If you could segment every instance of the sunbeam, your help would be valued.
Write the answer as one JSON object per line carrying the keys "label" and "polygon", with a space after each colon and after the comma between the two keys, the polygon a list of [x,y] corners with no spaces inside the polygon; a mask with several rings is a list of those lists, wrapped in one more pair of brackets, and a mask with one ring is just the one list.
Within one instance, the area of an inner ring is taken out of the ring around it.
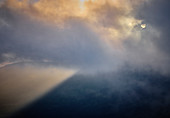
{"label": "sunbeam", "polygon": [[35,100],[42,96],[53,88],[60,84],[76,73],[76,71],[71,69],[58,68],[52,67],[46,67],[30,66],[32,65],[21,66],[13,65],[13,66],[2,68],[0,70],[0,77],[1,75],[0,82],[1,80],[0,87],[0,117],[8,115],[10,115],[16,111],[22,108]]}

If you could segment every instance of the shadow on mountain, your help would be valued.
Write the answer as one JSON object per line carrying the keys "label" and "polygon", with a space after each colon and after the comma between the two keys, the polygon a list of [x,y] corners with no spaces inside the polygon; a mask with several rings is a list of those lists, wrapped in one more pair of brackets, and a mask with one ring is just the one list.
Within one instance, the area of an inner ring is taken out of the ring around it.
{"label": "shadow on mountain", "polygon": [[65,82],[59,86],[54,89],[43,97],[20,111],[13,116],[15,118],[68,118],[169,118],[170,116],[170,92],[169,94],[170,86],[170,77],[151,71],[135,70],[131,70],[125,69],[117,72],[107,73],[85,74],[77,74],[69,79]]}

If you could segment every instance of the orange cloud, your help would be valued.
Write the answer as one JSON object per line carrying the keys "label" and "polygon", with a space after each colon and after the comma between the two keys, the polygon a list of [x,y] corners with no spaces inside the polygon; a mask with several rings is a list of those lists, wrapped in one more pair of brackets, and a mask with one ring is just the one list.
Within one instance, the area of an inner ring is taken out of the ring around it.
{"label": "orange cloud", "polygon": [[46,0],[39,0],[35,2],[30,2],[30,0],[7,0],[2,4],[12,10],[22,13],[30,17],[31,18],[41,21],[45,21],[45,23],[49,23],[54,24],[57,26],[62,26],[66,24],[67,26],[68,21],[73,18],[76,18],[81,20],[90,26],[90,28],[96,32],[103,40],[110,40],[114,44],[118,45],[117,44],[121,43],[121,41],[126,39],[129,37],[135,37],[135,39],[140,39],[140,32],[135,30],[134,31],[134,27],[140,25],[142,21],[142,20],[137,19],[133,16],[133,12],[134,8],[145,2],[149,0],[94,0],[87,0],[82,3],[80,0],[50,0],[52,1]]}
{"label": "orange cloud", "polygon": [[63,21],[69,17],[75,16],[74,17],[79,15],[80,7],[79,8],[80,2],[79,0],[55,0],[51,1],[45,0],[40,0],[36,2],[32,2],[29,0],[6,0],[2,5],[12,10],[17,12],[22,13],[31,17],[32,18],[40,20],[54,23],[58,24],[63,22]]}

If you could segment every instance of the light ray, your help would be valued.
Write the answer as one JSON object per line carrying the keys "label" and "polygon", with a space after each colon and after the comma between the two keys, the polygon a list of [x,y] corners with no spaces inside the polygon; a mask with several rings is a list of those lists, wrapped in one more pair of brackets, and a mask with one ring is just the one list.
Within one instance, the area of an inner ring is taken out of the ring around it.
{"label": "light ray", "polygon": [[73,75],[77,71],[70,69],[56,68],[52,67],[48,67],[44,68],[45,67],[25,66],[23,67],[14,65],[13,66],[2,68],[0,70],[0,81],[1,79],[0,88],[0,105],[1,113],[0,117],[3,116],[9,115],[22,108],[30,103],[35,100],[39,98],[52,89],[66,80]]}

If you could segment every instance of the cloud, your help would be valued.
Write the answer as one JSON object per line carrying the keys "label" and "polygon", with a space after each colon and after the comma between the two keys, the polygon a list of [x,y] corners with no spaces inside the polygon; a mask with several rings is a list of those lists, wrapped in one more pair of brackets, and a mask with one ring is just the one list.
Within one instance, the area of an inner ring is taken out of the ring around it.
{"label": "cloud", "polygon": [[48,24],[42,24],[37,21],[33,20],[28,17],[24,17],[24,15],[16,14],[19,12],[14,12],[9,9],[5,8],[0,8],[5,11],[5,15],[1,16],[1,18],[6,19],[7,19],[7,21],[11,26],[10,28],[6,28],[6,33],[2,28],[1,31],[2,37],[0,50],[1,54],[8,53],[10,52],[16,55],[17,58],[37,61],[46,60],[50,60],[57,63],[65,65],[75,65],[79,67],[93,65],[93,63],[101,63],[104,57],[105,59],[104,47],[101,40],[97,40],[100,38],[90,29],[90,27],[80,20],[75,18],[66,22],[69,26],[64,28],[60,28],[54,25]]}
{"label": "cloud", "polygon": [[[162,59],[158,61],[160,62],[155,62],[163,66],[164,70],[168,71],[169,69],[169,62],[168,62],[170,58],[169,51],[169,46],[170,42],[169,39],[169,35],[170,23],[168,19],[169,19],[168,10],[169,12],[169,7],[170,5],[168,1],[164,0],[151,0],[151,1],[144,4],[140,5],[140,7],[136,9],[136,16],[134,16],[138,19],[141,19],[148,24],[147,27],[148,25],[147,30],[149,26],[153,28],[150,30],[151,34],[146,33],[144,33],[144,35],[147,34],[145,37],[147,36],[148,38],[146,39],[151,41],[153,46],[154,46],[155,50],[157,53],[157,57],[155,57],[155,61],[157,59]],[[156,63],[155,65],[157,65]],[[162,67],[161,68],[162,70]]]}
{"label": "cloud", "polygon": [[[154,40],[154,42],[157,46],[157,48],[158,48],[164,52],[166,51],[168,54],[169,50],[169,37],[168,39],[169,31],[169,17],[168,13],[170,4],[168,1],[164,0],[160,1],[162,0],[155,0],[151,2],[150,2],[147,4],[142,5],[139,7],[138,12],[136,15],[136,17],[142,19],[159,31],[160,35],[160,37]],[[152,13],[154,12],[155,14]]]}
{"label": "cloud", "polygon": [[68,0],[70,1],[64,0],[56,0],[52,1],[44,0],[39,0],[35,1],[31,0],[5,0],[5,2],[1,5],[8,8],[13,10],[13,11],[27,15],[28,15],[32,18],[37,20],[48,21],[59,24],[61,23],[66,19],[73,16],[79,16],[80,6],[79,8],[80,2],[79,0]]}
{"label": "cloud", "polygon": [[[134,69],[139,68],[150,73],[149,69],[159,72],[169,74],[170,70],[169,61],[170,63],[169,44],[169,18],[168,14],[169,2],[162,0],[103,0],[87,0],[82,3],[78,0],[57,0],[53,1],[45,0],[4,0],[0,6],[0,74],[2,81],[0,88],[0,94],[2,94],[6,102],[11,101],[11,97],[19,101],[18,97],[22,97],[21,92],[27,90],[29,91],[27,99],[23,98],[14,106],[12,111],[19,108],[28,103],[56,85],[65,80],[73,74],[75,73],[75,70],[81,70],[81,73],[92,72],[100,70],[99,72],[112,71],[122,68]],[[110,76],[112,80],[113,86],[117,89],[124,87],[125,80],[121,81],[122,86],[120,87],[118,83],[114,84],[115,80],[114,77]],[[24,67],[19,65],[28,62],[35,64],[33,67],[27,65]],[[66,69],[55,69],[60,66],[64,68],[77,68],[68,72]],[[50,82],[42,76],[52,78],[53,81]],[[17,86],[19,80],[21,83],[20,88]],[[138,84],[133,81],[130,81],[131,77],[127,80],[133,83]],[[119,71],[118,75],[126,72]],[[141,86],[148,82],[139,83]],[[40,67],[45,63],[46,63],[45,67]],[[14,80],[8,80],[11,76]],[[14,84],[14,91],[12,86],[8,85]],[[18,91],[19,96],[14,95]],[[103,76],[107,78],[109,75]],[[25,87],[27,89],[19,89]],[[3,104],[4,100],[0,100]],[[57,77],[64,77],[61,79]],[[142,27],[146,24],[145,28]],[[61,75],[57,74],[61,72]],[[17,62],[18,66],[15,65]],[[33,83],[29,81],[34,81]]]}
{"label": "cloud", "polygon": [[[82,4],[79,0],[72,0],[68,1],[64,0],[49,1],[45,0],[31,1],[27,0],[23,1],[13,0],[5,0],[1,6],[1,21],[5,21],[5,25],[0,28],[1,40],[0,54],[9,53],[9,52],[15,54],[17,58],[26,60],[39,61],[48,60],[51,62],[64,66],[72,66],[80,68],[107,68],[111,70],[125,63],[128,63],[143,68],[150,65],[153,69],[165,72],[168,72],[169,68],[168,67],[169,55],[163,51],[163,44],[166,45],[165,41],[159,40],[167,35],[169,33],[164,33],[163,27],[159,28],[155,25],[157,20],[146,20],[149,16],[145,18],[141,16],[148,9],[141,7],[147,5],[151,5],[152,1],[145,0],[129,1],[117,0],[113,1],[103,0],[86,1]],[[148,25],[145,29],[140,27],[144,24]],[[149,11],[146,16],[150,13]]]}

